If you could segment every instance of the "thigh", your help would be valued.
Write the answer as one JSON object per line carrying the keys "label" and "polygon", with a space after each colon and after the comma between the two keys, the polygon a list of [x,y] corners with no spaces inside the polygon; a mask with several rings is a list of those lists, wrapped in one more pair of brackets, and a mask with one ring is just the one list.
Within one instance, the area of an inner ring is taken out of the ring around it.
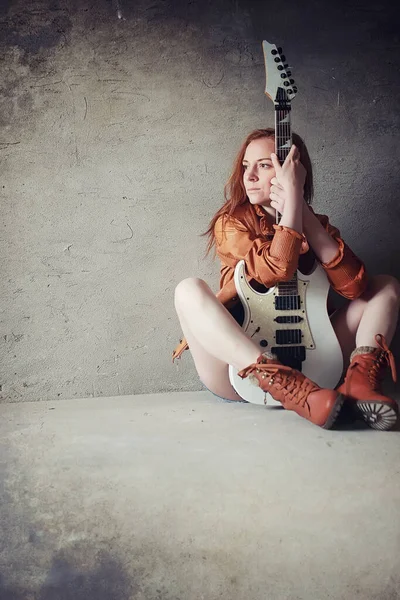
{"label": "thigh", "polygon": [[365,302],[360,299],[350,301],[345,305],[335,311],[330,317],[332,325],[342,350],[344,363],[344,369],[346,370],[350,361],[350,356],[356,346],[356,336],[357,332],[365,306]]}
{"label": "thigh", "polygon": [[230,383],[229,374],[229,365],[207,353],[203,347],[194,339],[191,344],[188,339],[189,344],[189,348],[193,358],[197,372],[201,381],[209,391],[222,398],[228,400],[240,401],[243,399],[236,392]]}
{"label": "thigh", "polygon": [[185,320],[184,316],[180,315],[181,325],[186,337],[192,357],[194,361],[195,367],[201,381],[209,391],[222,398],[228,400],[239,401],[243,400],[240,395],[236,393],[230,382],[229,375],[229,365],[225,362],[208,353],[202,345],[197,341],[196,337],[191,334],[190,326]]}

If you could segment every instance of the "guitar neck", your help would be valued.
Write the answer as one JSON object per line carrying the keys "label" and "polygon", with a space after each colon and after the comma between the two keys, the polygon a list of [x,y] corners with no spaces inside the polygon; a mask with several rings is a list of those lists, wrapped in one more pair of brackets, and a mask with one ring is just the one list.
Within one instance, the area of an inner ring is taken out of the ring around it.
{"label": "guitar neck", "polygon": [[[290,151],[292,144],[292,136],[290,115],[291,107],[291,102],[297,93],[297,87],[291,73],[291,69],[283,52],[282,48],[268,42],[265,39],[262,44],[264,57],[266,79],[265,94],[274,104],[275,112],[275,152],[281,165],[284,162]],[[286,285],[278,284],[278,294],[289,295],[293,293],[294,289],[291,285]],[[297,273],[296,271],[291,281],[285,284],[295,282],[297,288]],[[282,215],[276,211],[276,224],[279,224]]]}
{"label": "guitar neck", "polygon": [[[291,120],[291,112],[289,103],[286,106],[281,103],[275,105],[275,152],[281,165],[283,163],[290,151],[292,143]],[[276,223],[279,224],[282,215],[277,212],[276,215]]]}
{"label": "guitar neck", "polygon": [[[283,163],[290,151],[292,144],[291,117],[290,103],[286,105],[279,104],[275,105],[275,152],[281,165]],[[280,282],[277,286],[279,295],[291,295],[297,293],[297,272],[295,272],[292,278],[287,282]],[[279,224],[282,216],[280,212],[276,212],[276,224]]]}

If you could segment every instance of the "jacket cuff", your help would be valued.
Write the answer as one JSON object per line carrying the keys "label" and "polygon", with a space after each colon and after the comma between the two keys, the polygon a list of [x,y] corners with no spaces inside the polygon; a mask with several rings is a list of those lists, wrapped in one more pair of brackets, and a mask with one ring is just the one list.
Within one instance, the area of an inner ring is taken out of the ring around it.
{"label": "jacket cuff", "polygon": [[333,268],[339,264],[342,260],[344,255],[344,243],[342,239],[335,239],[339,246],[338,251],[334,258],[329,261],[330,262],[325,263],[321,263],[321,264],[324,268],[329,269]]}
{"label": "jacket cuff", "polygon": [[283,260],[289,263],[295,258],[297,260],[303,240],[303,236],[296,231],[285,226],[277,225],[272,225],[276,232],[275,234],[270,247],[270,255],[278,259]]}

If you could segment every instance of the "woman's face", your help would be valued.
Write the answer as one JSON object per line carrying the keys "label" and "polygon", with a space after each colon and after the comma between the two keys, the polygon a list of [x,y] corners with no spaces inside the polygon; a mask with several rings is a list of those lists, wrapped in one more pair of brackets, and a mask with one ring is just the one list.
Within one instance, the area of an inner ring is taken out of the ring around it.
{"label": "woman's face", "polygon": [[243,160],[243,180],[247,196],[251,204],[256,204],[264,206],[269,206],[270,202],[270,181],[275,175],[275,170],[273,167],[270,155],[275,152],[275,142],[273,138],[262,138],[254,140],[247,146]]}

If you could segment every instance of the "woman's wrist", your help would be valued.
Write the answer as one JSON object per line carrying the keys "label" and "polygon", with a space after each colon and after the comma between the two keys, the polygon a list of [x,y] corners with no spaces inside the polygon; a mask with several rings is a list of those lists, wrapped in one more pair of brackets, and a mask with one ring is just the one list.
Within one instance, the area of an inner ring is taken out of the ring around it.
{"label": "woman's wrist", "polygon": [[339,250],[339,244],[326,230],[322,225],[317,217],[310,209],[308,205],[304,202],[302,214],[303,214],[303,232],[319,260],[323,263],[327,263],[333,259],[337,254]]}
{"label": "woman's wrist", "polygon": [[300,234],[304,233],[303,232],[303,210],[300,201],[292,204],[285,203],[284,210],[279,224],[290,228],[296,231]]}

